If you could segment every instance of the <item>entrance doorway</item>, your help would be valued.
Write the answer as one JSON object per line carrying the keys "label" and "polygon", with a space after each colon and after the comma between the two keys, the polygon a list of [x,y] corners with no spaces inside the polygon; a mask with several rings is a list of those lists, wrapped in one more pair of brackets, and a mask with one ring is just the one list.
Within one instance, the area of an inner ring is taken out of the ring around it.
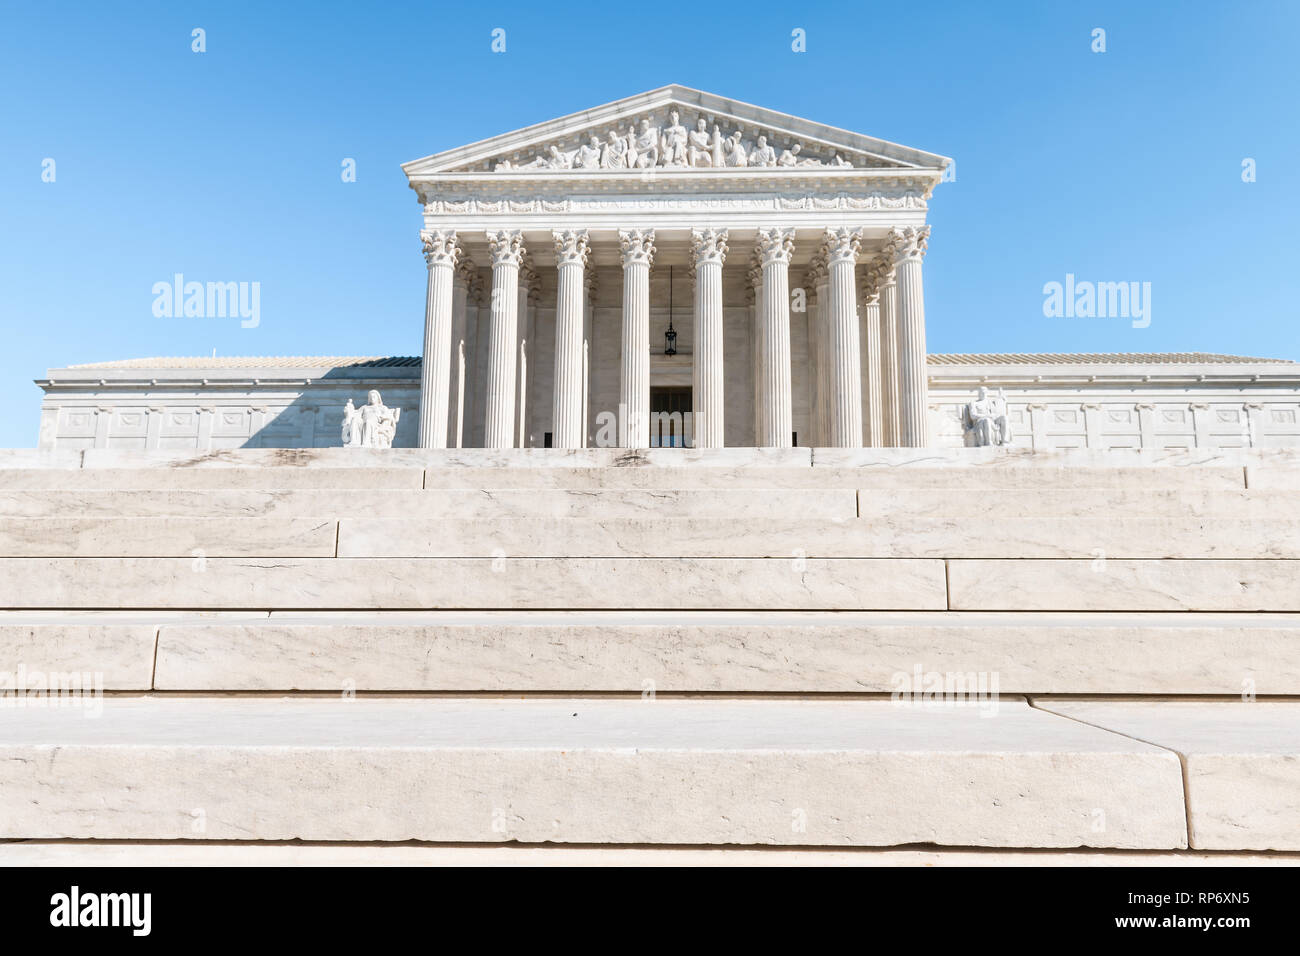
{"label": "entrance doorway", "polygon": [[692,389],[688,387],[652,387],[650,398],[650,447],[687,447],[689,443],[689,426],[692,408]]}

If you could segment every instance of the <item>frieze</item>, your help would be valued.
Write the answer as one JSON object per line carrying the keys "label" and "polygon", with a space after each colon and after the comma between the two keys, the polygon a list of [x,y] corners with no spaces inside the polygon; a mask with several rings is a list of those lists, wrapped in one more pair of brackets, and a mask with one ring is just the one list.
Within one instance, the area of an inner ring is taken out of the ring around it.
{"label": "frieze", "polygon": [[427,215],[481,215],[535,213],[563,213],[625,210],[648,211],[723,211],[748,210],[763,211],[840,210],[863,211],[926,210],[928,205],[923,196],[912,193],[900,195],[874,194],[857,196],[845,194],[834,196],[768,196],[706,197],[694,198],[651,196],[646,197],[509,200],[470,199],[462,200],[435,199],[426,203],[423,209]]}

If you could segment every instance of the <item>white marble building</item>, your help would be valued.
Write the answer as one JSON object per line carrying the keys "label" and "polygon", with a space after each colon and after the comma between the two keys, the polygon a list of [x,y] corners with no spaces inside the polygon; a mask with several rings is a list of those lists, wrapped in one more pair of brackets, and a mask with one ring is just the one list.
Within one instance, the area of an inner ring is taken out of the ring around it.
{"label": "white marble building", "polygon": [[927,355],[922,274],[929,198],[950,159],[686,88],[671,86],[404,164],[404,171],[423,208],[421,241],[428,271],[424,358],[304,358],[140,359],[50,370],[45,378],[40,447],[207,448],[337,446],[344,404],[378,388],[388,405],[405,409],[393,444],[432,447],[748,446],[913,447],[970,443],[961,412],[981,386],[1003,390],[1012,444],[1037,447],[1189,447],[1300,444],[1300,366],[1290,362],[1214,355]]}

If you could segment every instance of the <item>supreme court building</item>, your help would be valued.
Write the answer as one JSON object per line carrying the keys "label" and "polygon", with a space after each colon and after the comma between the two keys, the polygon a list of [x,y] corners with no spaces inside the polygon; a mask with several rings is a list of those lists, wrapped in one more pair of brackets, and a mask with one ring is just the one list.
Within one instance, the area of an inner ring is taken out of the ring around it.
{"label": "supreme court building", "polygon": [[670,86],[403,164],[424,216],[419,238],[428,273],[422,358],[231,358],[131,359],[49,370],[44,380],[40,447],[192,448],[337,446],[346,402],[378,389],[387,405],[403,408],[393,445],[430,447],[875,447],[973,444],[966,408],[982,387],[998,394],[1010,443],[1027,447],[1239,447],[1300,444],[1300,366],[1288,361],[1195,353],[1098,355],[927,355],[923,267],[929,235],[927,204],[950,159],[680,86]]}

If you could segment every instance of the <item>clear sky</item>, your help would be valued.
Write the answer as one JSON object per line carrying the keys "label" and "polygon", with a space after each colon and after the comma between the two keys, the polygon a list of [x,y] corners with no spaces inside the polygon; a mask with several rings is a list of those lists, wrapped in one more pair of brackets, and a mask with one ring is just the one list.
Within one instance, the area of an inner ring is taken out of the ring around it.
{"label": "clear sky", "polygon": [[[683,84],[956,158],[956,180],[935,190],[924,279],[930,351],[1212,351],[1300,359],[1300,184],[1300,2],[788,3],[468,3],[4,2],[0,37],[0,448],[36,442],[40,391],[31,381],[51,367],[134,356],[420,353],[425,272],[418,246],[419,208],[398,163],[670,83]],[[178,272],[202,281],[258,281],[261,324],[245,329],[237,318],[155,318],[152,286]],[[1082,280],[1151,282],[1151,320],[1044,317],[1044,285],[1069,273]],[[506,53],[491,52],[492,29],[506,30]],[[357,182],[341,181],[345,158],[356,159]],[[791,51],[793,29],[806,30],[806,52]],[[206,32],[206,53],[191,51],[195,27]],[[1245,159],[1255,160],[1256,182],[1242,182]],[[1093,52],[1096,28],[1105,29],[1105,53]]]}

